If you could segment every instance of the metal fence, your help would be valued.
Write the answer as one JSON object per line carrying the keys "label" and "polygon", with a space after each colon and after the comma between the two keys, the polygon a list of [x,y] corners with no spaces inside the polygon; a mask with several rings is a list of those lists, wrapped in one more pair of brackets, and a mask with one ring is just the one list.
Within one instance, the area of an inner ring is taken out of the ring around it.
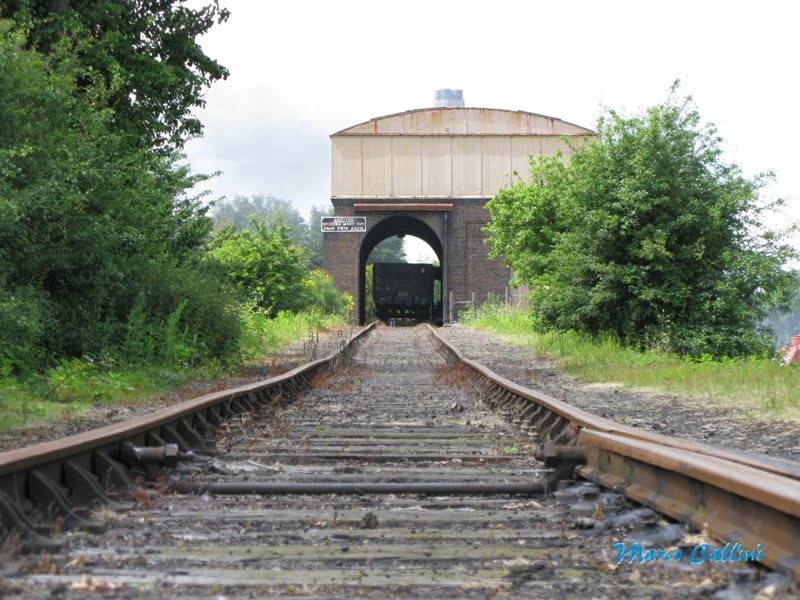
{"label": "metal fence", "polygon": [[[455,300],[454,292],[450,291],[448,295],[448,300],[446,320],[450,322],[458,321],[458,314],[467,311],[471,311],[473,319],[475,318],[479,301],[485,302],[489,300],[492,294],[487,292],[486,297],[477,298],[476,292],[469,292],[467,296],[469,300]],[[505,304],[523,309],[528,309],[528,304],[527,295],[528,291],[527,287],[522,286],[518,288],[505,287],[504,295],[501,299]]]}

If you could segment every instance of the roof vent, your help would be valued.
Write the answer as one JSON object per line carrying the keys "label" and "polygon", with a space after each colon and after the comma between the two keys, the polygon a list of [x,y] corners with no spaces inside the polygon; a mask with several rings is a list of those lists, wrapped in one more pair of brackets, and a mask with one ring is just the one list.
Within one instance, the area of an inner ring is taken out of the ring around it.
{"label": "roof vent", "polygon": [[463,98],[463,90],[459,89],[441,89],[435,91],[435,100],[434,105],[435,107],[456,108],[462,108],[465,106]]}

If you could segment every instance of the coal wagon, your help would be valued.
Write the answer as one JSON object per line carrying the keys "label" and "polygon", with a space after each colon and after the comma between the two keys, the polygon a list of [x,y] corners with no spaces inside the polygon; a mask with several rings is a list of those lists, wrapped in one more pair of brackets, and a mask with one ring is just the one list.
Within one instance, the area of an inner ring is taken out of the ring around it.
{"label": "coal wagon", "polygon": [[438,268],[430,264],[395,263],[374,263],[373,268],[373,295],[377,319],[385,320],[401,318],[422,321],[431,321],[433,313],[435,280],[438,276]]}

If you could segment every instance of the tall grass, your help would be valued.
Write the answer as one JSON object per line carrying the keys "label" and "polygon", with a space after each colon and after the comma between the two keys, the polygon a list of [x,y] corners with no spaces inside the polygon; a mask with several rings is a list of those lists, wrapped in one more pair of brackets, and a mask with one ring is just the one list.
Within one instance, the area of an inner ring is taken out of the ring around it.
{"label": "tall grass", "polygon": [[573,332],[536,332],[528,314],[520,309],[490,302],[479,308],[475,319],[468,318],[467,325],[502,334],[513,344],[530,348],[535,352],[555,359],[564,371],[582,381],[614,383],[627,387],[702,398],[715,404],[742,407],[752,415],[767,414],[800,421],[800,367],[784,364],[771,357],[756,357],[714,360],[707,358],[693,360],[656,350],[640,351],[625,347],[611,337],[592,338]]}
{"label": "tall grass", "polygon": [[[223,376],[226,372],[244,363],[256,362],[278,349],[306,337],[309,332],[346,324],[342,315],[324,315],[319,311],[295,313],[282,312],[274,319],[252,309],[241,310],[239,327],[239,357],[226,364],[212,360],[196,361],[188,354],[200,345],[198,340],[189,340],[178,325],[181,308],[163,323],[163,331],[152,335],[142,335],[146,328],[136,325],[134,315],[121,351],[115,357],[62,359],[43,372],[21,380],[11,374],[10,369],[0,369],[0,431],[8,431],[48,419],[75,416],[95,404],[131,404],[166,393],[190,382]],[[158,356],[160,361],[143,359]]]}

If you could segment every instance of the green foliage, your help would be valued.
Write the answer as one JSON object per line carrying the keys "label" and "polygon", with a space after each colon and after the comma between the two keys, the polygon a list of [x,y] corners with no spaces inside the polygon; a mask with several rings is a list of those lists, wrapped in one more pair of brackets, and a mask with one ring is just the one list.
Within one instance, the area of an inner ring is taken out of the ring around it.
{"label": "green foliage", "polygon": [[131,307],[119,322],[108,326],[106,347],[114,350],[114,354],[126,364],[135,365],[158,364],[167,367],[196,367],[206,362],[221,361],[225,363],[235,362],[239,357],[241,309],[238,296],[224,283],[213,269],[206,265],[180,265],[163,261],[151,261],[142,266],[138,278],[138,284],[124,300],[123,305]]}
{"label": "green foliage", "polygon": [[306,252],[289,237],[290,228],[279,219],[269,222],[252,218],[252,229],[237,231],[230,227],[218,231],[208,245],[207,260],[220,266],[228,280],[258,307],[270,314],[276,314],[281,311],[302,309],[306,304],[304,281],[306,274]]}
{"label": "green foliage", "polygon": [[257,360],[285,345],[303,339],[309,332],[332,327],[341,326],[346,323],[346,317],[334,314],[324,315],[318,311],[313,310],[294,313],[283,311],[272,317],[256,309],[251,309],[243,311],[242,318],[242,326],[243,336],[242,340],[243,358],[247,360]]}
{"label": "green foliage", "polygon": [[280,219],[291,228],[289,235],[299,245],[305,248],[308,254],[309,266],[315,270],[323,267],[323,237],[320,224],[321,217],[332,214],[332,206],[312,206],[307,222],[292,203],[284,199],[258,194],[249,197],[236,195],[231,201],[224,200],[215,204],[212,214],[216,230],[229,226],[236,230],[251,229],[252,217],[264,221],[272,221]]}
{"label": "green foliage", "polygon": [[656,390],[670,394],[683,394],[721,405],[731,405],[755,414],[764,413],[800,420],[800,399],[796,392],[800,367],[784,365],[779,361],[756,357],[713,359],[709,354],[692,360],[653,348],[640,351],[622,345],[618,339],[610,335],[592,337],[575,332],[537,331],[536,322],[528,312],[497,302],[489,302],[478,308],[476,320],[469,320],[469,325],[503,334],[510,343],[529,348],[538,355],[545,355],[556,360],[566,373],[582,381],[610,383],[630,388]]}
{"label": "green foliage", "polygon": [[373,264],[367,264],[365,271],[365,323],[371,323],[377,319],[373,290]]}
{"label": "green foliage", "polygon": [[372,264],[380,262],[397,263],[403,263],[407,262],[407,258],[405,254],[403,239],[399,237],[393,236],[386,239],[377,244],[368,257],[367,264]]}
{"label": "green foliage", "polygon": [[308,303],[307,308],[318,311],[325,315],[339,315],[346,316],[350,314],[353,308],[353,298],[346,292],[340,294],[336,288],[331,277],[321,269],[315,269],[308,274],[305,280],[305,294]]}
{"label": "green foliage", "polygon": [[659,347],[686,355],[749,355],[770,351],[769,333],[760,326],[772,296],[787,284],[789,276],[781,267],[792,253],[777,234],[764,229],[761,217],[771,206],[760,201],[758,192],[767,177],[745,178],[737,166],[722,161],[720,139],[713,128],[704,124],[690,100],[678,101],[673,95],[663,104],[650,108],[641,116],[626,118],[611,111],[599,121],[597,139],[574,150],[569,163],[556,156],[531,161],[531,183],[518,182],[500,192],[487,206],[493,216],[488,228],[493,257],[502,255],[518,281],[530,286],[530,303],[539,329],[576,330],[594,335],[609,334],[637,347]]}
{"label": "green foliage", "polygon": [[768,324],[773,329],[775,341],[778,347],[786,346],[793,335],[800,335],[800,271],[795,270],[792,274],[794,282],[784,290],[772,303],[774,307],[768,317]]}
{"label": "green foliage", "polygon": [[308,232],[305,244],[309,254],[309,263],[311,267],[317,269],[322,268],[324,262],[323,257],[324,238],[321,229],[321,218],[324,216],[329,216],[333,214],[333,208],[330,204],[326,206],[313,206],[310,210],[308,222]]}
{"label": "green foliage", "polygon": [[[199,199],[184,194],[198,179],[176,163],[177,157],[155,155],[128,145],[126,136],[115,132],[112,111],[96,109],[86,94],[76,94],[75,67],[65,57],[54,72],[47,60],[34,52],[21,50],[18,36],[0,33],[0,212],[4,218],[0,227],[0,282],[5,291],[4,311],[15,311],[24,330],[17,339],[22,346],[14,350],[14,371],[41,368],[46,357],[96,355],[103,351],[132,309],[138,296],[155,288],[148,279],[148,264],[162,262],[189,267],[212,225]],[[173,313],[182,300],[175,299],[165,310]],[[157,286],[170,287],[171,282],[158,281]],[[180,268],[169,271],[177,276]]]}
{"label": "green foliage", "polygon": [[13,292],[0,286],[0,375],[12,373],[23,376],[29,375],[34,367],[43,363],[43,351],[41,343],[45,329],[49,324],[51,307],[47,298],[34,288],[28,286],[15,288]]}
{"label": "green foliage", "polygon": [[145,150],[156,146],[167,152],[182,146],[187,137],[198,135],[203,130],[200,121],[191,114],[192,109],[204,106],[203,89],[215,81],[226,78],[229,71],[204,53],[196,40],[215,24],[226,21],[230,13],[215,2],[198,9],[189,8],[180,0],[5,0],[0,3],[0,18],[11,18],[15,29],[25,35],[25,47],[48,56],[50,63],[58,70],[66,60],[79,76],[77,82],[98,109],[111,108],[114,112],[113,123],[115,131],[126,133],[129,140]]}

